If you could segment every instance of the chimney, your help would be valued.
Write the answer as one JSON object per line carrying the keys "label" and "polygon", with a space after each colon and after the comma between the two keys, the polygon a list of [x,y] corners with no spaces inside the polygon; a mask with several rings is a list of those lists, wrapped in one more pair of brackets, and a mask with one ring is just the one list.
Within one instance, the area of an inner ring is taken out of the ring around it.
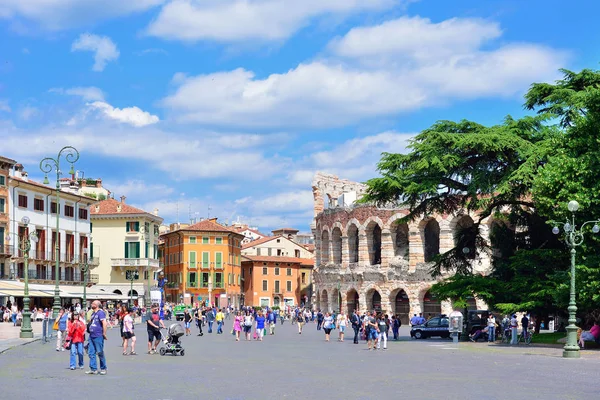
{"label": "chimney", "polygon": [[117,212],[120,213],[122,209],[121,204],[117,204]]}
{"label": "chimney", "polygon": [[126,197],[127,196],[122,196],[120,197],[121,203],[125,203]]}
{"label": "chimney", "polygon": [[97,214],[100,210],[100,206],[99,205],[95,205],[95,211]]}
{"label": "chimney", "polygon": [[159,209],[157,208],[156,207],[153,211],[153,215],[158,216]]}

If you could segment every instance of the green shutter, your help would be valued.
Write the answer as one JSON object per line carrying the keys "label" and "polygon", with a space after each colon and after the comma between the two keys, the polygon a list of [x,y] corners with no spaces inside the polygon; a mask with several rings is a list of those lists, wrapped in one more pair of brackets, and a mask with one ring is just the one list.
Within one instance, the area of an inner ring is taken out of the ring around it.
{"label": "green shutter", "polygon": [[149,251],[149,243],[147,242],[145,242],[145,258],[149,258],[148,249]]}
{"label": "green shutter", "polygon": [[125,242],[125,258],[129,258],[129,242]]}
{"label": "green shutter", "polygon": [[209,268],[209,253],[207,252],[203,252],[203,257],[202,264],[203,262],[202,268]]}
{"label": "green shutter", "polygon": [[137,242],[135,244],[135,256],[132,258],[140,258],[140,244],[141,243]]}
{"label": "green shutter", "polygon": [[196,268],[196,252],[194,251],[190,251],[189,254],[189,264],[190,268]]}
{"label": "green shutter", "polygon": [[94,251],[94,247],[93,243],[90,243],[90,253],[89,257],[91,258],[95,257],[93,255]]}
{"label": "green shutter", "polygon": [[135,222],[135,231],[138,232],[140,231],[140,224],[139,222]]}
{"label": "green shutter", "polygon": [[218,252],[217,252],[215,256],[216,266],[216,268],[222,268],[222,253]]}

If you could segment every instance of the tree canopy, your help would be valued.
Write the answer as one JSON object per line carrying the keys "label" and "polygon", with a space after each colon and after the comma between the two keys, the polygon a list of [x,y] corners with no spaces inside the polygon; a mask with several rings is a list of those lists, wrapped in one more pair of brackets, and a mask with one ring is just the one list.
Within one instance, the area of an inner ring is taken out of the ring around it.
{"label": "tree canopy", "polygon": [[[431,274],[438,275],[448,269],[456,274],[433,288],[438,296],[461,301],[475,293],[493,307],[506,312],[524,310],[544,314],[565,308],[567,303],[569,259],[562,238],[552,234],[547,219],[564,220],[567,216],[566,202],[575,199],[582,205],[576,219],[581,221],[600,217],[600,181],[597,177],[600,167],[600,72],[592,70],[577,72],[562,70],[564,78],[554,83],[533,83],[525,96],[525,107],[537,113],[518,119],[507,116],[501,124],[489,127],[470,121],[439,121],[416,136],[410,143],[407,154],[384,153],[378,167],[381,176],[368,181],[364,201],[380,205],[404,206],[410,209],[406,221],[435,213],[457,214],[476,211],[479,216],[472,227],[459,230],[455,235],[455,247],[435,259]],[[598,307],[600,296],[600,272],[594,251],[598,239],[589,234],[578,254],[578,282],[580,311],[586,312]],[[473,274],[473,261],[462,250],[473,245],[476,255],[486,251],[493,256],[492,273],[484,278]],[[496,222],[489,242],[482,237],[479,229],[482,221],[491,216]]]}

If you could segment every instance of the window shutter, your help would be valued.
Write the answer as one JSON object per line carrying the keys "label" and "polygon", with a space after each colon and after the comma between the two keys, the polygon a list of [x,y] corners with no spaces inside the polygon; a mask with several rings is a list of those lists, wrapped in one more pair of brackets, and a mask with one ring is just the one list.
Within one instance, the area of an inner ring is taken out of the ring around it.
{"label": "window shutter", "polygon": [[135,231],[138,232],[140,231],[140,225],[139,221],[137,222],[135,222]]}
{"label": "window shutter", "polygon": [[209,266],[209,253],[207,252],[203,252],[203,268],[208,268]]}
{"label": "window shutter", "polygon": [[130,243],[126,242],[125,243],[125,258],[129,258],[129,248],[128,244]]}
{"label": "window shutter", "polygon": [[216,254],[216,268],[222,268],[222,253],[218,252]]}
{"label": "window shutter", "polygon": [[134,258],[140,258],[140,243],[138,242],[136,242],[135,245],[136,250],[135,251],[136,253]]}

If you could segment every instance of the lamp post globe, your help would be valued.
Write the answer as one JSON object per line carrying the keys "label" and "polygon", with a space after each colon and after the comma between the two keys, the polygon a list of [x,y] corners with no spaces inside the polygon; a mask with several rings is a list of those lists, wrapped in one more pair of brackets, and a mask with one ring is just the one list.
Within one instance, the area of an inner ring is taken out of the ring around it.
{"label": "lamp post globe", "polygon": [[570,212],[574,212],[578,211],[579,207],[579,203],[575,200],[570,200],[568,204],[568,209]]}

